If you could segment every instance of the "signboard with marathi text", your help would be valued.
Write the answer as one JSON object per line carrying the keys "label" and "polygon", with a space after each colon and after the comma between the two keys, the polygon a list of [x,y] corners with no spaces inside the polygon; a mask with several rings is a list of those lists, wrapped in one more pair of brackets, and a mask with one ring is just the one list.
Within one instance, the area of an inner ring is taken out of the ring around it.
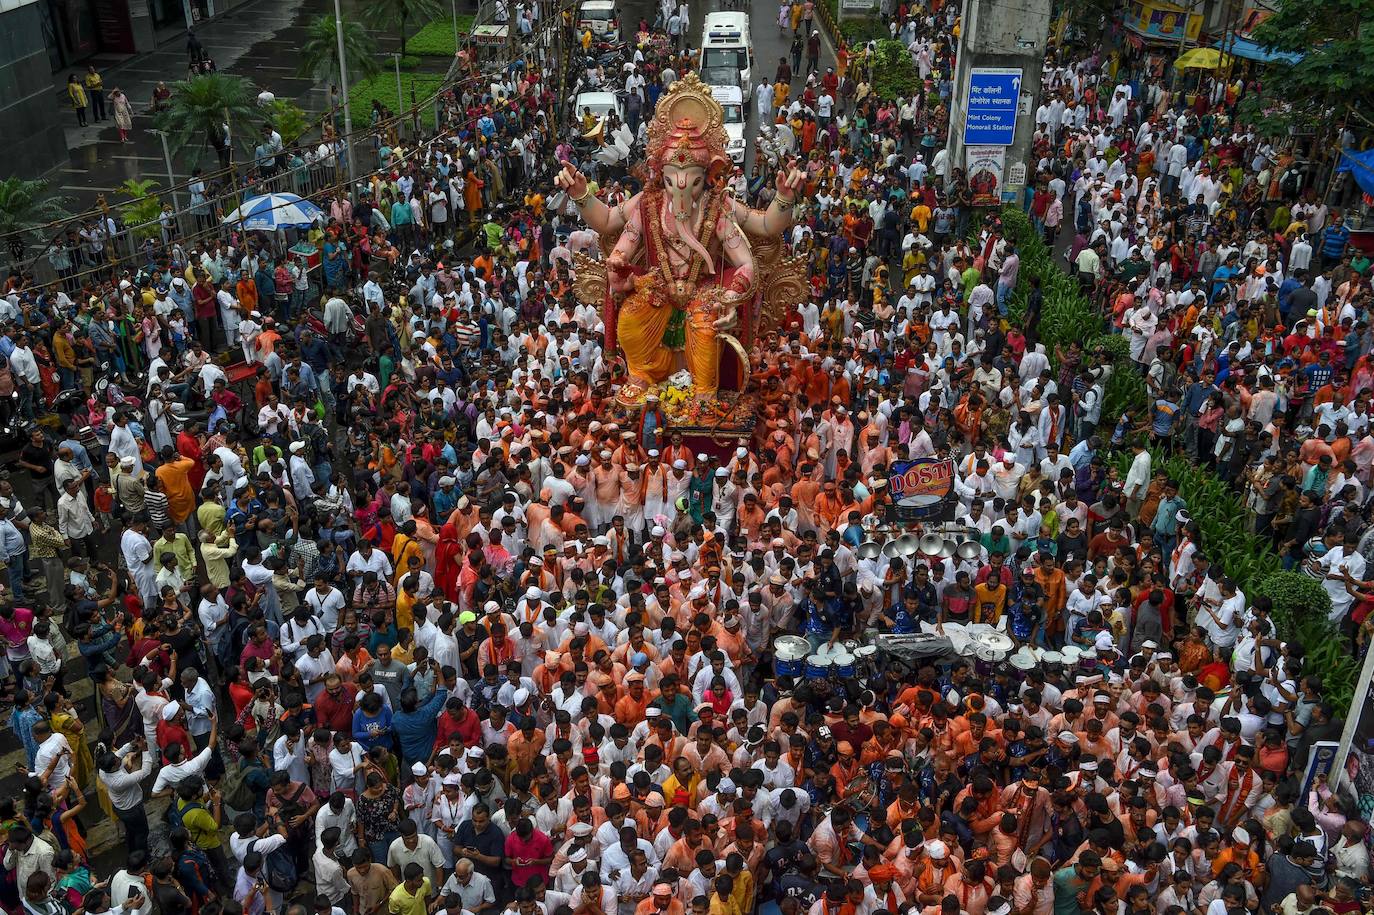
{"label": "signboard with marathi text", "polygon": [[913,460],[893,462],[888,471],[888,485],[893,504],[892,520],[903,522],[921,520],[946,520],[945,515],[953,511],[954,464],[952,460],[927,457]]}
{"label": "signboard with marathi text", "polygon": [[965,146],[984,145],[1010,146],[1014,141],[1022,75],[1020,68],[973,68],[969,73],[968,91],[966,101],[963,137]]}

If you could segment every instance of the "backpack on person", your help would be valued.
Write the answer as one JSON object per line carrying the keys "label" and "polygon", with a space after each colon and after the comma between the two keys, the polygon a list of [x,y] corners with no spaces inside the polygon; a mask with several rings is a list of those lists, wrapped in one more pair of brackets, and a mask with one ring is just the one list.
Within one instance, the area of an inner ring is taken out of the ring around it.
{"label": "backpack on person", "polygon": [[195,800],[180,807],[180,800],[174,798],[172,803],[168,805],[166,813],[166,820],[170,828],[184,827],[184,817],[196,809],[205,810],[205,805]]}
{"label": "backpack on person", "polygon": [[[291,853],[283,846],[263,854],[263,874],[269,888],[283,894],[293,892],[300,880]],[[249,845],[249,852],[257,845],[256,840]]]}
{"label": "backpack on person", "polygon": [[232,771],[227,772],[221,781],[220,788],[224,803],[235,810],[244,811],[254,811],[258,799],[256,793],[247,781],[247,777],[250,771],[257,767],[240,763],[238,767]]}

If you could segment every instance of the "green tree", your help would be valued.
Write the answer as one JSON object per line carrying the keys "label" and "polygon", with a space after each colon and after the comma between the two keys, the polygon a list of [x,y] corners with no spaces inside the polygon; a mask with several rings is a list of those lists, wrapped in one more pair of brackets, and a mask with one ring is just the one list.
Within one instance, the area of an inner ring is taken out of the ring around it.
{"label": "green tree", "polygon": [[161,197],[154,192],[161,184],[155,180],[145,180],[127,179],[118,189],[120,193],[128,197],[129,201],[120,204],[120,214],[126,228],[138,239],[156,237],[160,230],[159,218],[163,207]]}
{"label": "green tree", "polygon": [[30,238],[35,227],[67,219],[71,215],[65,207],[66,197],[44,196],[49,184],[43,180],[27,180],[15,177],[0,179],[0,235],[7,243],[12,257],[16,262],[23,259],[26,241]]}
{"label": "green tree", "polygon": [[[310,24],[300,55],[299,73],[318,82],[334,85],[340,85],[339,57],[335,17],[326,15],[316,19]],[[345,60],[351,81],[359,81],[381,71],[381,65],[377,58],[375,44],[358,22],[345,20],[343,30]]]}
{"label": "green tree", "polygon": [[213,72],[175,83],[167,109],[158,115],[157,127],[166,132],[173,152],[179,151],[198,137],[202,140],[201,150],[206,145],[217,145],[217,139],[222,138],[223,124],[228,123],[231,137],[242,145],[250,141],[250,125],[261,123],[261,114],[256,105],[256,94],[252,85],[246,78],[221,72]]}
{"label": "green tree", "polygon": [[300,107],[287,100],[278,98],[274,100],[266,110],[268,116],[267,121],[281,136],[286,146],[292,146],[311,129],[311,123],[306,114]]}
{"label": "green tree", "polygon": [[1266,68],[1262,108],[1269,111],[1302,112],[1304,120],[1318,119],[1332,129],[1351,119],[1366,127],[1374,127],[1370,112],[1374,110],[1374,0],[1325,0],[1315,3],[1305,0],[1278,0],[1276,11],[1251,34],[1256,42],[1271,50],[1304,54],[1297,64],[1276,64]]}
{"label": "green tree", "polygon": [[881,99],[894,100],[899,97],[909,98],[919,89],[920,81],[910,53],[900,41],[888,39],[877,42],[872,67],[872,84],[875,94]]}
{"label": "green tree", "polygon": [[364,8],[363,17],[373,27],[381,29],[395,29],[400,45],[400,51],[403,56],[406,52],[407,25],[427,22],[440,16],[443,11],[438,0],[371,0]]}

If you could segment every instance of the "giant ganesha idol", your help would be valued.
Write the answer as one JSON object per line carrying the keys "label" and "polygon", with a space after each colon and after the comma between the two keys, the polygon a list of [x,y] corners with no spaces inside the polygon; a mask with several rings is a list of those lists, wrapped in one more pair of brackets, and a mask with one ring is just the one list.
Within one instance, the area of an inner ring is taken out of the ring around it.
{"label": "giant ganesha idol", "polygon": [[729,161],[721,107],[694,73],[676,81],[659,102],[648,132],[648,176],[643,191],[612,208],[591,194],[585,177],[567,163],[555,181],[577,205],[586,224],[601,234],[605,262],[577,257],[575,290],[580,301],[603,306],[607,352],[622,351],[628,376],[617,395],[622,404],[641,403],[646,393],[685,368],[690,374],[695,397],[713,399],[722,386],[742,391],[748,380],[747,347],[778,323],[785,310],[806,295],[803,260],[784,256],[782,243],[804,175],[790,166],[779,173],[776,196],[766,211],[753,210],[736,199],[727,187]]}

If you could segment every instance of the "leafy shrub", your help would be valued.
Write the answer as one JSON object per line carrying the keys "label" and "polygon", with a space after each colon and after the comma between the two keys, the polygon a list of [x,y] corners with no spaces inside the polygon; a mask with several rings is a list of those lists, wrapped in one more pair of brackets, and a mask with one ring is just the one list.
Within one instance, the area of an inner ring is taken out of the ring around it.
{"label": "leafy shrub", "polygon": [[1330,598],[1325,589],[1317,579],[1303,573],[1279,571],[1266,576],[1255,590],[1255,594],[1247,597],[1266,596],[1272,603],[1271,615],[1282,639],[1289,640],[1297,638],[1301,628],[1313,618],[1325,622],[1331,608]]}
{"label": "leafy shrub", "polygon": [[1302,645],[1306,653],[1305,672],[1321,677],[1323,684],[1323,696],[1334,705],[1342,717],[1350,709],[1360,671],[1360,661],[1350,652],[1348,641],[1329,619],[1331,600],[1325,589],[1317,579],[1301,573],[1277,571],[1269,574],[1260,581],[1253,596],[1266,596],[1272,603],[1272,616],[1281,639]]}
{"label": "leafy shrub", "polygon": [[890,32],[886,24],[881,20],[875,17],[864,17],[860,18],[848,18],[839,20],[840,32],[851,47],[859,47],[866,44],[870,41],[882,41],[890,38]]}
{"label": "leafy shrub", "polygon": [[900,42],[889,38],[877,42],[872,68],[872,87],[878,98],[893,100],[899,97],[909,98],[917,91],[920,81],[910,53]]}
{"label": "leafy shrub", "polygon": [[162,213],[163,203],[156,190],[161,185],[158,181],[150,179],[146,180],[127,179],[118,187],[119,192],[129,197],[131,201],[119,204],[120,219],[137,240],[159,237],[161,228],[159,219]]}
{"label": "leafy shrub", "polygon": [[281,134],[284,143],[289,146],[293,145],[311,129],[312,124],[303,109],[288,100],[279,98],[274,100],[267,110],[269,123]]}

